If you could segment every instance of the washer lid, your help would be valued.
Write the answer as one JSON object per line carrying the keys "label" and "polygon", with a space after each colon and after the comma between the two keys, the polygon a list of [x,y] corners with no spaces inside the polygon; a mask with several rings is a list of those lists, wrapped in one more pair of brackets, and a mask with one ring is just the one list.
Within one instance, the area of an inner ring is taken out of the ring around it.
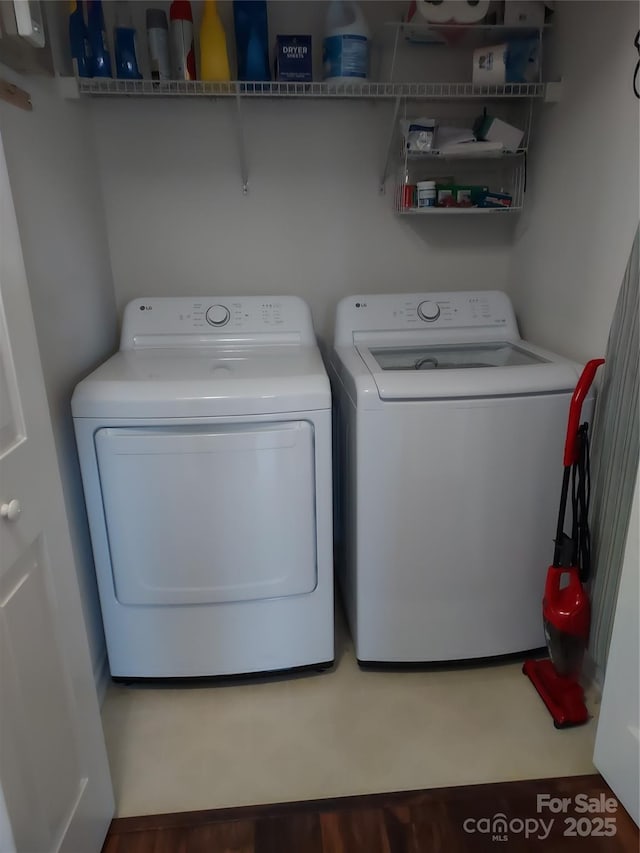
{"label": "washer lid", "polygon": [[285,345],[224,349],[220,346],[203,348],[131,350],[118,352],[77,386],[72,398],[73,417],[130,418],[209,417],[297,412],[330,408],[331,402],[329,382],[318,348],[314,346]]}
{"label": "washer lid", "polygon": [[372,374],[381,399],[420,399],[516,395],[569,390],[573,389],[579,376],[579,365],[520,341],[514,342],[501,340],[435,344],[428,346],[420,344],[405,346],[373,346],[357,345],[356,349]]}

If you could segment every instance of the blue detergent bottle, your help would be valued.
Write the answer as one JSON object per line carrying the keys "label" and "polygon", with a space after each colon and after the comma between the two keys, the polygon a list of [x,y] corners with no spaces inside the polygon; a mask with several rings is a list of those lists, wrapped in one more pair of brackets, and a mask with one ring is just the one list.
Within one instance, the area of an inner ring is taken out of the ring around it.
{"label": "blue detergent bottle", "polygon": [[268,36],[268,24],[266,0],[234,0],[234,26],[237,52],[238,72],[238,81],[271,81],[269,59]]}
{"label": "blue detergent bottle", "polygon": [[101,0],[87,0],[88,37],[92,55],[93,77],[112,77],[112,72],[110,55],[108,48]]}
{"label": "blue detergent bottle", "polygon": [[69,6],[70,10],[69,19],[69,40],[74,71],[75,75],[80,78],[89,78],[93,76],[91,50],[89,44],[87,28],[85,22],[82,0],[70,0]]}
{"label": "blue detergent bottle", "polygon": [[114,32],[116,75],[119,79],[142,79],[142,75],[139,70],[136,54],[136,31],[134,27],[131,12],[131,8],[128,3],[118,2],[116,16],[117,23]]}

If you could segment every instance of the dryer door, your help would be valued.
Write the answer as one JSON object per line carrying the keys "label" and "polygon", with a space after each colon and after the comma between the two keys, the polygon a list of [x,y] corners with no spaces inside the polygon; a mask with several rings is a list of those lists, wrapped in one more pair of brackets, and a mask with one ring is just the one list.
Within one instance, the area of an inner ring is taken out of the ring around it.
{"label": "dryer door", "polygon": [[128,605],[167,605],[213,603],[267,598],[312,592],[316,585],[316,541],[313,425],[305,421],[197,427],[105,428],[96,431],[95,440],[115,592],[118,602]]}

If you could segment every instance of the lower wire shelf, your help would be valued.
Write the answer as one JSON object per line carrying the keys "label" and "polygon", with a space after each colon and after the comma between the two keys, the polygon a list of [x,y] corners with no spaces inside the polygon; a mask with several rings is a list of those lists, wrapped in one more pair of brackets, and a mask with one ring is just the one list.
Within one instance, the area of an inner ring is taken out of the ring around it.
{"label": "lower wire shelf", "polygon": [[512,207],[496,208],[462,207],[438,207],[416,208],[409,208],[398,210],[395,213],[400,216],[436,216],[440,215],[444,216],[457,215],[484,215],[518,213],[523,210],[523,206],[510,206]]}

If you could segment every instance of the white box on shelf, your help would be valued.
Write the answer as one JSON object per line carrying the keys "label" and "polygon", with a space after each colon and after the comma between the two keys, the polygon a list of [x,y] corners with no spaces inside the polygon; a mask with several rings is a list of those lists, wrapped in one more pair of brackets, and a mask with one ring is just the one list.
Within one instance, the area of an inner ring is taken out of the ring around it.
{"label": "white box on shelf", "polygon": [[521,144],[524,136],[524,132],[518,128],[498,118],[490,116],[486,116],[479,128],[478,134],[478,138],[487,141],[497,142],[501,143],[506,151],[516,152]]}
{"label": "white box on shelf", "polygon": [[506,76],[506,61],[507,43],[500,44],[476,49],[473,55],[473,68],[472,81],[474,86],[499,86],[505,84]]}

